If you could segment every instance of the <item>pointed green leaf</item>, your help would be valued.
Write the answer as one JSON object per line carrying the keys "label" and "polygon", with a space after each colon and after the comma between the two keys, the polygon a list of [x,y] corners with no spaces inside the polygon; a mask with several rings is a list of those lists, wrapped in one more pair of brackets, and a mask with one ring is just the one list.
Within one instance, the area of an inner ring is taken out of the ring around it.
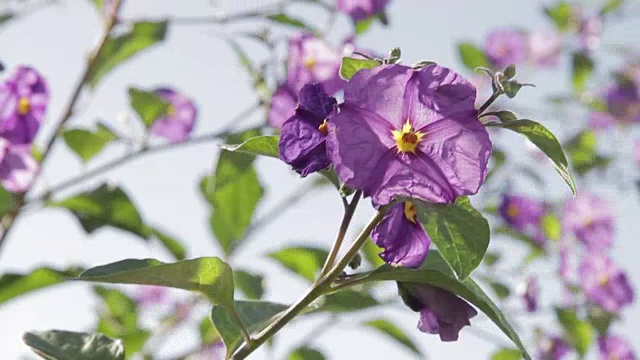
{"label": "pointed green leaf", "polygon": [[172,236],[171,236],[157,228],[153,228],[151,231],[154,236],[163,246],[167,251],[169,251],[176,260],[181,260],[185,259],[186,255],[186,250],[183,244]]}
{"label": "pointed green leaf", "polygon": [[234,279],[235,287],[241,291],[247,298],[253,300],[257,300],[261,299],[265,291],[264,286],[264,277],[261,275],[254,274],[247,271],[239,270],[234,270]]}
{"label": "pointed green leaf", "polygon": [[266,135],[264,136],[258,136],[250,138],[240,144],[227,144],[221,145],[221,148],[228,151],[232,151],[256,155],[261,155],[274,158],[278,158],[279,154],[278,141],[279,143],[279,136]]}
{"label": "pointed green leaf", "polygon": [[519,350],[515,349],[506,348],[502,348],[491,355],[491,360],[521,360],[522,358],[521,352]]}
{"label": "pointed green leaf", "polygon": [[602,7],[599,12],[601,17],[615,11],[619,10],[622,5],[624,4],[624,0],[608,0]]}
{"label": "pointed green leaf", "polygon": [[348,80],[352,78],[359,70],[364,69],[371,69],[381,65],[379,61],[375,60],[367,59],[362,59],[347,57],[343,57],[342,60],[339,72],[340,75],[343,79]]}
{"label": "pointed green leaf", "polygon": [[556,308],[556,314],[558,321],[562,326],[569,344],[582,356],[586,354],[590,347],[593,341],[593,328],[588,321],[582,320],[578,317],[574,309],[566,309]]}
{"label": "pointed green leaf", "polygon": [[208,297],[211,302],[227,307],[233,306],[233,298],[234,290],[233,273],[230,266],[217,257],[208,257],[180,261],[172,263],[165,263],[152,259],[128,259],[88,269],[75,279],[82,281],[127,284],[154,285],[177,288],[201,293]]}
{"label": "pointed green leaf", "polygon": [[498,118],[501,122],[507,122],[517,120],[517,117],[513,112],[509,111],[497,111],[495,112],[489,112],[483,113],[482,117],[489,116],[494,116]]}
{"label": "pointed green leaf", "polygon": [[148,128],[159,118],[166,115],[170,110],[171,106],[170,103],[161,98],[154,92],[133,87],[129,87],[128,90],[129,101],[131,106],[142,121],[144,125]]}
{"label": "pointed green leaf", "polygon": [[419,349],[407,335],[398,327],[388,320],[382,319],[378,319],[365,322],[364,325],[376,330],[387,336],[406,348],[418,356],[422,355]]}
{"label": "pointed green leaf", "polygon": [[354,29],[355,35],[361,35],[365,33],[368,30],[372,24],[375,17],[369,17],[369,18],[362,20],[357,21],[354,25],[355,29],[355,31]]}
{"label": "pointed green leaf", "polygon": [[598,154],[597,145],[597,137],[594,131],[590,130],[585,130],[577,134],[566,142],[564,146],[568,153],[573,170],[579,175],[584,175],[594,169],[599,169],[606,168],[612,160],[612,158]]}
{"label": "pointed green leaf", "polygon": [[592,59],[586,54],[579,52],[577,52],[572,55],[572,81],[574,89],[576,92],[580,93],[586,89],[586,85],[592,74],[594,69],[594,63]]}
{"label": "pointed green leaf", "polygon": [[572,25],[572,16],[573,10],[572,5],[565,1],[559,1],[555,6],[551,7],[545,7],[544,11],[547,16],[555,23],[556,27],[559,31],[565,31],[569,29]]}
{"label": "pointed green leaf", "polygon": [[305,30],[314,33],[315,29],[301,20],[297,18],[295,18],[283,13],[268,15],[266,18],[276,23],[289,26],[296,28]]}
{"label": "pointed green leaf", "polygon": [[488,247],[490,231],[488,222],[480,213],[473,208],[468,198],[459,196],[453,204],[442,205],[413,200],[417,210],[418,218],[423,225],[431,240],[435,243],[443,257],[450,265],[460,279],[464,279],[470,275],[473,270],[479,266]]}
{"label": "pointed green leaf", "polygon": [[322,267],[328,255],[327,251],[319,248],[303,247],[290,247],[268,254],[267,256],[279,262],[282,266],[296,274],[310,281],[314,281],[316,274]]}
{"label": "pointed green leaf", "polygon": [[15,195],[12,193],[7,191],[4,187],[0,186],[0,216],[1,216],[9,212],[15,208],[16,202]]}
{"label": "pointed green leaf", "polygon": [[382,304],[369,294],[363,291],[357,291],[348,289],[333,293],[325,296],[324,301],[316,311],[330,312],[335,313],[348,313],[367,309]]}
{"label": "pointed green leaf", "polygon": [[64,360],[68,359],[81,360],[125,360],[125,350],[121,340],[115,340],[98,333],[93,334],[54,330],[41,332],[28,332],[24,334],[23,340],[35,353],[48,360]]}
{"label": "pointed green leaf", "polygon": [[79,128],[67,130],[63,132],[63,138],[68,147],[81,158],[82,162],[86,162],[99,153],[111,142],[116,139],[115,135],[107,129],[103,127],[100,127],[95,131]]}
{"label": "pointed green leaf", "polygon": [[323,353],[316,349],[304,346],[305,347],[300,347],[295,349],[291,352],[287,358],[287,360],[325,360],[326,358]]}
{"label": "pointed green leaf", "polygon": [[25,274],[13,273],[5,273],[0,276],[0,304],[7,302],[25,294],[64,282],[66,278],[76,276],[80,269],[62,271],[46,267],[42,267]]}
{"label": "pointed green leaf", "polygon": [[475,71],[476,68],[482,67],[487,68],[492,68],[488,58],[484,52],[474,44],[466,42],[458,44],[458,52],[460,60],[470,71]]}

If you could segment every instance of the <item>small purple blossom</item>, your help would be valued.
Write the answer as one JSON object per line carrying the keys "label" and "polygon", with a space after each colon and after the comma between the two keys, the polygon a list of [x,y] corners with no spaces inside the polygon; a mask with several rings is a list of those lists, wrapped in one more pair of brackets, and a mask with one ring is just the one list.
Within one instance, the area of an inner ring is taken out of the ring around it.
{"label": "small purple blossom", "polygon": [[334,98],[327,95],[320,84],[310,84],[304,86],[300,93],[300,102],[294,115],[283,124],[279,141],[279,155],[282,160],[292,166],[294,170],[304,177],[311,173],[327,168],[331,163],[327,156],[326,143],[328,116],[335,110],[336,102]]}
{"label": "small purple blossom", "polygon": [[587,16],[581,19],[579,27],[578,32],[579,43],[581,48],[586,51],[592,51],[598,48],[600,43],[601,36],[602,30],[602,18],[598,15],[593,15],[591,16]]}
{"label": "small purple blossom", "polygon": [[540,30],[532,32],[528,36],[528,45],[529,47],[528,51],[529,57],[532,63],[540,67],[552,67],[557,65],[563,44],[563,38],[558,32],[551,30]]}
{"label": "small purple blossom", "polygon": [[395,205],[390,209],[376,228],[372,231],[371,235],[372,241],[385,250],[379,255],[384,261],[393,266],[402,266],[416,268],[422,264],[427,255],[431,241],[420,222],[417,220],[415,204],[408,202]]}
{"label": "small purple blossom", "polygon": [[371,196],[375,205],[386,205],[396,196],[412,197],[431,202],[440,203],[453,202],[456,197],[476,193],[483,182],[487,171],[487,163],[491,153],[491,143],[486,130],[478,120],[478,113],[474,106],[475,98],[475,88],[458,74],[449,69],[433,64],[418,70],[403,65],[393,64],[357,72],[348,83],[345,89],[345,100],[329,123],[327,146],[329,156],[340,179],[349,187],[363,190],[364,196]]}
{"label": "small purple blossom", "polygon": [[399,291],[403,300],[407,306],[416,312],[420,312],[420,319],[418,323],[418,329],[423,332],[431,334],[439,334],[442,341],[447,342],[457,341],[461,330],[465,326],[471,325],[469,320],[477,315],[477,311],[464,300],[452,293],[444,289],[425,284],[411,283],[398,283]]}
{"label": "small purple blossom", "polygon": [[525,303],[528,312],[533,312],[537,311],[538,307],[538,303],[539,291],[537,280],[535,276],[531,276],[526,279],[524,290],[522,297]]}
{"label": "small purple blossom", "polygon": [[32,184],[39,169],[39,163],[32,157],[30,145],[14,145],[4,138],[0,138],[0,181],[2,185],[7,191],[14,192],[24,192],[28,190]]}
{"label": "small purple blossom", "polygon": [[571,350],[570,346],[560,337],[556,336],[552,336],[550,337],[544,337],[538,344],[538,356],[540,360],[560,360],[564,358]]}
{"label": "small purple blossom", "polygon": [[633,352],[633,349],[630,344],[621,338],[617,336],[610,335],[608,336],[598,338],[598,344],[600,359],[605,360],[635,360],[636,358]]}
{"label": "small purple blossom", "polygon": [[621,123],[636,123],[640,122],[640,93],[637,86],[633,83],[616,83],[605,90],[605,98],[607,105],[608,111],[618,119]]}
{"label": "small purple blossom", "polygon": [[167,114],[153,122],[150,129],[152,134],[165,138],[173,143],[178,143],[187,140],[194,127],[197,115],[197,109],[193,102],[188,98],[171,89],[163,88],[153,90],[158,96],[169,103],[169,109]]}
{"label": "small purple blossom", "polygon": [[33,68],[26,66],[19,66],[9,78],[4,83],[0,85],[0,136],[15,144],[31,144],[43,120],[49,100],[49,92],[47,84],[44,78]]}
{"label": "small purple blossom", "polygon": [[337,7],[339,11],[350,16],[354,23],[360,21],[365,20],[375,15],[382,13],[390,0],[337,0]]}
{"label": "small purple blossom", "polygon": [[501,69],[511,64],[520,64],[526,59],[527,55],[528,42],[525,34],[518,30],[514,29],[497,29],[492,32],[486,37],[485,44],[485,52],[494,67]]}
{"label": "small purple blossom", "polygon": [[578,269],[581,285],[589,301],[601,307],[604,311],[617,312],[623,307],[632,303],[634,298],[634,293],[628,281],[625,273],[607,256],[599,252],[590,252],[585,256]]}
{"label": "small purple blossom", "polygon": [[562,217],[563,227],[567,233],[571,233],[589,249],[598,249],[607,248],[611,246],[614,236],[614,216],[608,202],[598,196],[585,192],[581,192],[575,197],[567,201],[562,212]]}
{"label": "small purple blossom", "polygon": [[542,202],[520,195],[511,194],[504,196],[498,211],[501,217],[514,229],[518,232],[530,238],[538,247],[544,247],[546,237],[541,226],[541,221],[547,210],[546,205]]}
{"label": "small purple blossom", "polygon": [[138,287],[138,291],[135,296],[135,300],[140,306],[144,306],[161,303],[166,300],[168,291],[167,292],[167,288],[159,286],[146,285]]}
{"label": "small purple blossom", "polygon": [[590,112],[588,120],[588,126],[593,129],[597,131],[598,130],[606,130],[612,128],[615,124],[615,119],[610,113],[606,112]]}

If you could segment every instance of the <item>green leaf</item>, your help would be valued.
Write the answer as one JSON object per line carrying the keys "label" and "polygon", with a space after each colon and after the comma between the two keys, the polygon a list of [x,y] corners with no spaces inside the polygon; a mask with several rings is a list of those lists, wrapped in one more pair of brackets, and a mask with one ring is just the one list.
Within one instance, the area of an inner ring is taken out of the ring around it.
{"label": "green leaf", "polygon": [[81,360],[125,360],[125,350],[121,340],[115,340],[101,334],[95,333],[93,334],[53,330],[41,332],[28,332],[23,335],[23,340],[33,351],[44,359],[55,360],[64,360],[68,359]]}
{"label": "green leaf", "polygon": [[498,252],[487,252],[483,260],[486,265],[490,267],[494,266],[498,261],[500,261],[502,255]]}
{"label": "green leaf", "polygon": [[430,250],[426,259],[421,268],[417,269],[404,268],[385,265],[370,274],[357,283],[365,283],[373,281],[395,281],[411,283],[423,283],[442,288],[455,294],[466,300],[484,312],[514,343],[524,355],[527,360],[532,360],[517,333],[509,323],[504,315],[500,310],[478,285],[470,278],[460,281],[455,275],[448,264],[442,257],[438,251]]}
{"label": "green leaf", "polygon": [[97,131],[93,131],[79,128],[67,130],[63,132],[63,138],[68,147],[85,162],[86,162],[99,153],[111,142],[117,138],[111,131],[104,127],[98,127]]}
{"label": "green leaf", "polygon": [[605,336],[607,333],[609,328],[615,320],[619,320],[619,315],[612,313],[607,312],[603,310],[597,306],[590,306],[588,309],[588,317],[589,321],[593,327],[598,333],[599,336]]}
{"label": "green leaf", "polygon": [[597,146],[597,137],[594,131],[590,130],[586,130],[577,134],[565,143],[565,148],[568,152],[571,163],[573,169],[578,175],[582,176],[594,169],[599,169],[606,168],[613,159],[599,154],[598,155]]}
{"label": "green leaf", "polygon": [[379,61],[375,60],[367,59],[362,59],[347,57],[343,57],[342,60],[339,72],[340,75],[343,79],[348,80],[352,78],[359,70],[364,69],[371,69],[381,65]]}
{"label": "green leaf", "polygon": [[105,44],[102,50],[97,58],[86,79],[88,84],[93,88],[97,86],[101,79],[117,66],[133,57],[140,52],[159,42],[163,41],[166,35],[167,25],[167,21],[157,22],[143,22],[134,23],[132,30],[116,37],[110,37]]}
{"label": "green leaf", "polygon": [[[251,222],[258,204],[264,194],[264,190],[260,183],[253,164],[255,156],[236,152],[222,151],[219,156],[214,175],[206,177],[201,181],[201,191],[212,207],[213,211],[210,220],[212,230],[223,251],[227,255],[231,254],[238,246]],[[250,130],[242,133],[230,135],[227,139],[227,143],[240,143],[259,134],[258,130]]]}
{"label": "green leaf", "polygon": [[624,4],[624,0],[608,0],[599,11],[600,16],[603,16],[615,11],[617,11]]}
{"label": "green leaf", "polygon": [[522,120],[512,121],[505,123],[495,124],[497,123],[488,124],[488,126],[496,126],[508,129],[523,135],[526,137],[551,159],[553,166],[570,188],[574,195],[576,192],[576,187],[568,168],[568,163],[562,147],[555,136],[547,129],[543,125],[531,120],[524,119]]}
{"label": "green leaf", "polygon": [[296,274],[310,281],[314,281],[316,273],[321,269],[328,255],[327,251],[319,248],[303,247],[289,247],[279,251],[270,253],[267,256],[279,262],[282,266]]}
{"label": "green leaf", "polygon": [[198,327],[200,336],[200,340],[202,344],[212,344],[217,340],[221,338],[218,332],[213,325],[209,316],[205,316],[200,322]]}
{"label": "green leaf", "polygon": [[366,309],[380,305],[381,303],[374,298],[369,294],[363,291],[358,291],[348,289],[326,295],[323,304],[316,311],[339,313],[348,313]]}
{"label": "green leaf", "polygon": [[0,26],[4,25],[7,22],[15,17],[15,14],[10,12],[5,12],[1,14],[0,15]]}
{"label": "green leaf", "polygon": [[217,257],[208,257],[180,261],[172,263],[164,263],[154,259],[128,259],[88,269],[78,276],[75,280],[94,282],[125,284],[153,285],[177,288],[202,293],[212,302],[227,307],[232,307],[234,290],[233,273],[230,266]]}
{"label": "green leaf", "polygon": [[[276,303],[256,301],[235,301],[235,307],[240,318],[248,329],[250,333],[256,333],[260,331],[269,324],[270,320],[289,307],[288,306]],[[227,359],[242,344],[243,340],[241,330],[224,308],[220,306],[214,305],[211,312],[211,320],[214,326],[222,338],[227,350]]]}
{"label": "green leaf", "polygon": [[0,276],[0,304],[4,303],[31,292],[39,290],[64,282],[66,278],[76,276],[80,269],[62,271],[46,267],[42,267],[25,274],[13,273],[5,273]]}
{"label": "green leaf", "polygon": [[569,344],[582,356],[586,354],[593,341],[593,329],[590,322],[579,319],[574,309],[566,309],[556,308],[556,314],[558,321],[562,326]]}
{"label": "green leaf", "polygon": [[584,91],[587,83],[591,76],[593,72],[594,67],[594,63],[592,59],[586,54],[579,52],[577,52],[572,55],[572,81],[575,92],[580,93]]}
{"label": "green leaf", "polygon": [[244,153],[255,155],[261,155],[275,158],[279,157],[279,136],[264,135],[266,136],[258,136],[250,138],[240,144],[227,144],[221,145],[221,148],[228,151]]}
{"label": "green leaf", "polygon": [[458,45],[458,53],[461,61],[470,71],[475,71],[475,69],[480,67],[489,68],[491,67],[491,65],[488,58],[484,52],[474,44],[467,42],[463,42]]}
{"label": "green leaf", "polygon": [[432,241],[436,244],[443,257],[450,265],[460,279],[466,279],[475,268],[479,266],[488,247],[490,231],[488,222],[480,213],[473,208],[468,198],[459,196],[453,204],[441,205],[414,200],[418,217]]}
{"label": "green leaf", "polygon": [[522,357],[521,352],[517,349],[506,348],[502,348],[491,355],[491,360],[518,360],[522,359]]}
{"label": "green leaf", "polygon": [[305,347],[300,347],[295,349],[291,352],[287,358],[287,360],[325,360],[326,358],[323,353],[316,349],[304,346]]}
{"label": "green leaf", "polygon": [[493,291],[499,299],[503,300],[510,296],[511,292],[510,288],[502,283],[494,281],[490,282],[489,283],[490,288],[491,287]]}
{"label": "green leaf", "polygon": [[388,320],[382,319],[377,319],[375,320],[368,321],[362,324],[378,331],[392,339],[412,352],[416,355],[423,356],[418,348],[408,336],[398,327]]}
{"label": "green leaf", "polygon": [[186,250],[182,243],[173,237],[162,231],[157,228],[152,228],[151,231],[154,236],[164,247],[168,251],[172,254],[173,258],[177,260],[181,260],[185,259],[186,254]]}
{"label": "green leaf", "polygon": [[573,10],[571,5],[565,1],[559,1],[555,6],[551,7],[545,7],[544,10],[545,14],[553,21],[556,27],[560,31],[567,31],[572,25],[572,14]]}
{"label": "green leaf", "polygon": [[166,115],[170,111],[171,105],[152,91],[148,91],[133,87],[129,87],[128,90],[130,105],[134,110],[142,121],[144,125],[148,128],[159,118]]}
{"label": "green leaf", "polygon": [[379,247],[370,239],[366,241],[362,249],[363,255],[366,260],[373,268],[377,268],[385,263],[379,255],[384,249]]}
{"label": "green leaf", "polygon": [[261,299],[264,294],[264,280],[263,276],[255,274],[242,270],[234,270],[234,281],[236,288],[242,291],[242,292],[248,299],[257,300]]}
{"label": "green leaf", "polygon": [[354,29],[355,35],[361,35],[365,33],[370,27],[372,24],[375,17],[369,17],[369,18],[355,22],[354,26],[355,30]]}
{"label": "green leaf", "polygon": [[144,223],[136,207],[127,194],[120,188],[104,184],[92,190],[73,196],[62,201],[49,203],[50,206],[65,208],[71,211],[78,219],[85,231],[89,234],[98,229],[104,226],[112,226],[132,233],[146,239],[150,237],[151,231]]}
{"label": "green leaf", "polygon": [[562,227],[560,219],[556,216],[552,214],[547,214],[542,217],[541,222],[541,227],[546,237],[551,240],[559,241],[562,235]]}
{"label": "green leaf", "polygon": [[4,187],[0,186],[0,216],[6,214],[14,209],[16,204],[15,197],[16,196],[12,193],[7,191]]}
{"label": "green leaf", "polygon": [[295,18],[283,13],[279,13],[277,14],[267,15],[267,19],[280,24],[290,26],[296,28],[303,29],[310,32],[314,32],[316,30],[301,20],[297,18]]}
{"label": "green leaf", "polygon": [[231,37],[227,37],[225,40],[237,57],[241,65],[248,74],[255,89],[262,103],[269,104],[271,97],[271,91],[266,84],[263,72],[258,67],[254,65],[246,51],[240,46],[240,44]]}
{"label": "green leaf", "polygon": [[507,122],[517,120],[517,117],[513,112],[504,110],[505,111],[489,112],[485,113],[482,115],[483,117],[488,116],[494,116],[498,118],[501,122]]}

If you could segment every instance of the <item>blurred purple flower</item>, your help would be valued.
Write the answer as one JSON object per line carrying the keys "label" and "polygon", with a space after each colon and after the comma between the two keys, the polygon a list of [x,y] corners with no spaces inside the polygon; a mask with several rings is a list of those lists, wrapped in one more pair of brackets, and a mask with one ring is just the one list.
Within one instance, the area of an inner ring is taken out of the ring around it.
{"label": "blurred purple flower", "polygon": [[635,140],[634,143],[633,153],[633,157],[637,165],[640,166],[640,140]]}
{"label": "blurred purple flower", "polygon": [[637,84],[632,83],[617,83],[608,87],[605,92],[605,99],[607,103],[608,111],[616,117],[621,123],[636,123],[640,122],[640,95]]}
{"label": "blurred purple flower", "polygon": [[337,0],[337,7],[339,11],[350,16],[353,20],[355,22],[361,21],[383,12],[389,0]]}
{"label": "blurred purple flower", "polygon": [[371,239],[380,247],[385,249],[380,256],[384,261],[393,266],[402,266],[414,268],[420,267],[427,255],[431,241],[420,222],[417,220],[415,204],[408,202],[395,205],[391,208],[371,234]]}
{"label": "blurred purple flower", "polygon": [[520,64],[526,59],[527,53],[527,38],[521,31],[514,29],[497,29],[492,32],[486,37],[485,44],[485,51],[493,66],[501,70],[504,67],[511,64]]}
{"label": "blurred purple flower", "polygon": [[539,342],[538,347],[538,356],[540,360],[560,360],[570,353],[571,349],[570,347],[561,337],[555,336],[545,337]]}
{"label": "blurred purple flower", "polygon": [[545,244],[545,235],[540,223],[547,210],[546,205],[542,202],[532,199],[522,195],[518,195],[510,194],[503,197],[502,202],[498,210],[501,217],[514,229],[518,232],[528,237],[535,242],[534,244],[542,248]]}
{"label": "blurred purple flower", "polygon": [[533,312],[537,311],[538,307],[538,302],[539,290],[536,277],[535,276],[531,276],[526,279],[523,295],[522,293],[525,304],[528,312]]}
{"label": "blurred purple flower", "polygon": [[327,96],[321,84],[308,84],[303,87],[300,93],[300,102],[294,115],[283,124],[279,141],[279,157],[288,164],[292,166],[294,170],[304,177],[311,173],[327,168],[330,164],[326,149],[326,141],[328,121],[328,116],[334,111],[336,104],[335,98]]}
{"label": "blurred purple flower", "polygon": [[589,252],[583,259],[578,270],[582,287],[589,301],[599,306],[606,311],[612,312],[616,312],[626,305],[631,304],[634,298],[634,293],[628,281],[625,273],[607,256],[599,252]]}
{"label": "blurred purple flower", "polygon": [[579,43],[581,48],[586,51],[593,51],[599,47],[602,30],[602,18],[598,15],[584,16],[580,21],[578,32]]}
{"label": "blurred purple flower", "polygon": [[600,357],[603,360],[636,360],[635,356],[633,352],[633,349],[630,344],[621,338],[617,336],[610,335],[608,336],[598,338],[598,345]]}
{"label": "blurred purple flower", "polygon": [[4,138],[0,138],[0,181],[3,187],[10,192],[24,192],[29,189],[39,169],[39,163],[31,156],[31,149],[30,145],[14,145]]}
{"label": "blurred purple flower", "polygon": [[395,196],[406,196],[437,203],[452,203],[457,196],[467,195],[476,193],[486,177],[488,159],[491,153],[491,144],[486,129],[479,121],[475,106],[475,88],[458,74],[449,69],[433,64],[417,70],[401,65],[381,65],[371,70],[361,70],[352,77],[345,89],[345,101],[340,107],[339,113],[331,117],[327,142],[329,156],[340,179],[349,187],[363,190],[365,196],[371,196],[375,205],[388,204]]}
{"label": "blurred purple flower", "polygon": [[615,124],[615,119],[612,115],[607,112],[590,112],[588,120],[588,126],[595,130],[606,130],[612,128]]}
{"label": "blurred purple flower", "polygon": [[557,65],[562,48],[563,42],[562,36],[557,32],[553,30],[538,30],[528,34],[528,47],[529,45],[528,53],[532,63],[540,67],[553,67]]}
{"label": "blurred purple flower", "polygon": [[589,249],[598,249],[607,248],[611,246],[614,236],[614,218],[613,213],[607,201],[595,195],[584,192],[580,192],[577,196],[567,201],[562,212],[562,220],[565,233],[571,233]]}
{"label": "blurred purple flower", "polygon": [[15,144],[31,144],[44,118],[45,113],[49,100],[49,92],[47,84],[44,78],[33,68],[26,66],[19,66],[9,78],[2,84],[0,84],[0,136]]}
{"label": "blurred purple flower", "polygon": [[217,341],[207,345],[200,351],[198,359],[207,360],[222,360],[225,358],[226,348],[222,341]]}
{"label": "blurred purple flower", "polygon": [[407,306],[416,312],[420,312],[420,319],[418,323],[418,327],[420,331],[431,334],[439,334],[442,341],[446,342],[457,341],[460,332],[464,326],[470,325],[470,319],[477,315],[477,311],[464,300],[452,293],[444,289],[425,284],[411,283],[398,283],[400,295]]}
{"label": "blurred purple flower", "polygon": [[272,96],[268,116],[269,124],[274,127],[280,129],[286,120],[295,115],[295,111],[298,99],[296,94],[294,94],[294,90],[290,88],[286,83],[278,87]]}
{"label": "blurred purple flower", "polygon": [[166,300],[168,291],[167,292],[167,288],[159,286],[146,285],[144,286],[139,286],[137,293],[134,298],[138,305],[143,306],[157,304],[161,303]]}
{"label": "blurred purple flower", "polygon": [[167,115],[157,119],[151,126],[150,131],[154,135],[162,137],[173,143],[178,143],[187,140],[194,127],[197,115],[197,111],[196,107],[190,99],[171,89],[165,88],[160,88],[153,91],[162,99],[170,104]]}

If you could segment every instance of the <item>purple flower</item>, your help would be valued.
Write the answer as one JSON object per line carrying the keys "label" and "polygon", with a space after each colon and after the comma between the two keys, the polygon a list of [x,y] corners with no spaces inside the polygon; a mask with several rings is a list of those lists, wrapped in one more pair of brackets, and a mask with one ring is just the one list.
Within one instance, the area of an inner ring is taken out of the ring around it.
{"label": "purple flower", "polygon": [[433,334],[439,334],[442,341],[446,342],[457,341],[459,333],[464,326],[470,325],[470,319],[477,315],[477,311],[464,300],[452,293],[444,289],[425,284],[411,283],[398,283],[400,295],[407,306],[416,312],[420,312],[420,319],[418,323],[418,329],[423,332]]}
{"label": "purple flower", "polygon": [[591,16],[587,16],[581,19],[578,31],[579,42],[582,49],[586,51],[591,51],[597,49],[599,45],[602,31],[602,18],[598,15],[593,15]]}
{"label": "purple flower", "polygon": [[353,20],[355,22],[361,21],[383,12],[389,0],[337,0],[337,7],[339,11],[350,16]]}
{"label": "purple flower", "polygon": [[0,85],[0,136],[8,140],[14,144],[31,144],[39,128],[44,117],[49,100],[49,91],[45,80],[37,71],[30,67],[24,66],[19,66],[12,75],[7,79],[5,83]]}
{"label": "purple flower", "polygon": [[167,288],[159,286],[155,286],[151,285],[147,286],[140,286],[137,293],[135,297],[135,301],[141,306],[145,306],[149,305],[162,303],[166,299],[167,295]]}
{"label": "purple flower", "polygon": [[537,311],[538,307],[538,302],[539,290],[536,277],[532,276],[527,278],[523,294],[523,299],[525,303],[528,312],[533,312]]}
{"label": "purple flower", "polygon": [[557,64],[563,43],[563,37],[555,31],[551,30],[539,30],[531,33],[528,35],[529,56],[532,62],[536,65],[542,67],[553,67]]}
{"label": "purple flower", "polygon": [[371,196],[375,205],[386,205],[396,196],[407,196],[437,203],[450,203],[457,197],[476,193],[483,182],[487,171],[487,164],[491,151],[491,143],[484,127],[478,120],[478,113],[474,106],[475,88],[454,71],[437,65],[430,65],[418,70],[403,65],[393,64],[360,71],[354,75],[345,87],[345,100],[338,113],[331,118],[327,140],[327,150],[339,177],[349,187],[363,190],[364,196]]}
{"label": "purple flower", "polygon": [[371,234],[372,240],[380,247],[385,250],[379,255],[384,261],[393,266],[402,266],[416,268],[422,264],[428,252],[431,241],[420,222],[417,220],[415,204],[408,202],[398,204],[391,208]]}
{"label": "purple flower", "polygon": [[541,340],[538,345],[538,356],[540,360],[560,360],[570,353],[571,348],[561,337],[553,336],[551,337],[546,337]]}
{"label": "purple flower", "polygon": [[630,344],[621,338],[617,336],[610,335],[605,337],[600,337],[598,340],[598,346],[601,360],[635,360],[635,356],[632,348]]}
{"label": "purple flower", "polygon": [[541,226],[541,220],[547,211],[545,203],[520,195],[505,195],[498,210],[501,217],[513,228],[518,232],[525,235],[533,240],[537,246],[544,247],[545,238],[546,238]]}
{"label": "purple flower", "polygon": [[617,83],[607,88],[605,92],[605,99],[607,103],[608,111],[616,117],[620,121],[624,123],[636,123],[640,122],[640,96],[637,85],[630,83]]}
{"label": "purple flower", "polygon": [[610,247],[614,236],[614,217],[611,209],[607,201],[597,196],[585,192],[581,192],[575,197],[567,201],[564,207],[562,215],[563,227],[567,233],[571,233],[589,249],[600,249]]}
{"label": "purple flower", "polygon": [[326,149],[326,141],[328,121],[327,117],[334,111],[336,104],[336,99],[327,95],[320,84],[310,84],[303,87],[300,93],[300,102],[294,115],[283,124],[279,142],[279,155],[282,160],[293,167],[295,171],[304,177],[311,173],[327,168],[330,164]]}
{"label": "purple flower", "polygon": [[500,69],[511,64],[518,64],[523,62],[526,58],[528,45],[526,36],[520,31],[513,29],[499,29],[490,33],[485,40],[485,51],[491,62],[494,66]]}
{"label": "purple flower", "polygon": [[588,126],[595,130],[606,130],[612,128],[615,124],[615,119],[612,115],[607,112],[590,112],[588,120]]}
{"label": "purple flower", "polygon": [[291,88],[288,85],[284,84],[279,86],[272,96],[268,116],[269,124],[275,128],[280,129],[286,120],[295,115],[295,111],[297,104],[297,96]]}
{"label": "purple flower", "polygon": [[635,140],[634,143],[633,153],[633,157],[637,165],[640,166],[640,140]]}
{"label": "purple flower", "polygon": [[39,169],[39,163],[32,157],[30,145],[14,145],[4,138],[0,138],[0,181],[2,185],[7,191],[14,192],[23,192],[29,189]]}
{"label": "purple flower", "polygon": [[224,356],[226,352],[226,348],[223,342],[220,340],[211,344],[207,344],[199,353],[199,357],[196,359],[209,360],[221,360],[225,358]]}
{"label": "purple flower", "polygon": [[599,306],[606,311],[612,312],[616,312],[626,305],[631,304],[634,298],[634,293],[628,281],[625,273],[618,267],[614,263],[610,258],[600,252],[590,252],[585,257],[580,264],[579,269],[580,282],[589,301]]}
{"label": "purple flower", "polygon": [[193,129],[197,115],[197,109],[191,100],[171,89],[163,88],[159,88],[154,91],[158,96],[170,104],[169,109],[166,115],[154,121],[150,128],[150,132],[155,135],[162,137],[173,143],[177,143],[185,141],[189,136]]}

